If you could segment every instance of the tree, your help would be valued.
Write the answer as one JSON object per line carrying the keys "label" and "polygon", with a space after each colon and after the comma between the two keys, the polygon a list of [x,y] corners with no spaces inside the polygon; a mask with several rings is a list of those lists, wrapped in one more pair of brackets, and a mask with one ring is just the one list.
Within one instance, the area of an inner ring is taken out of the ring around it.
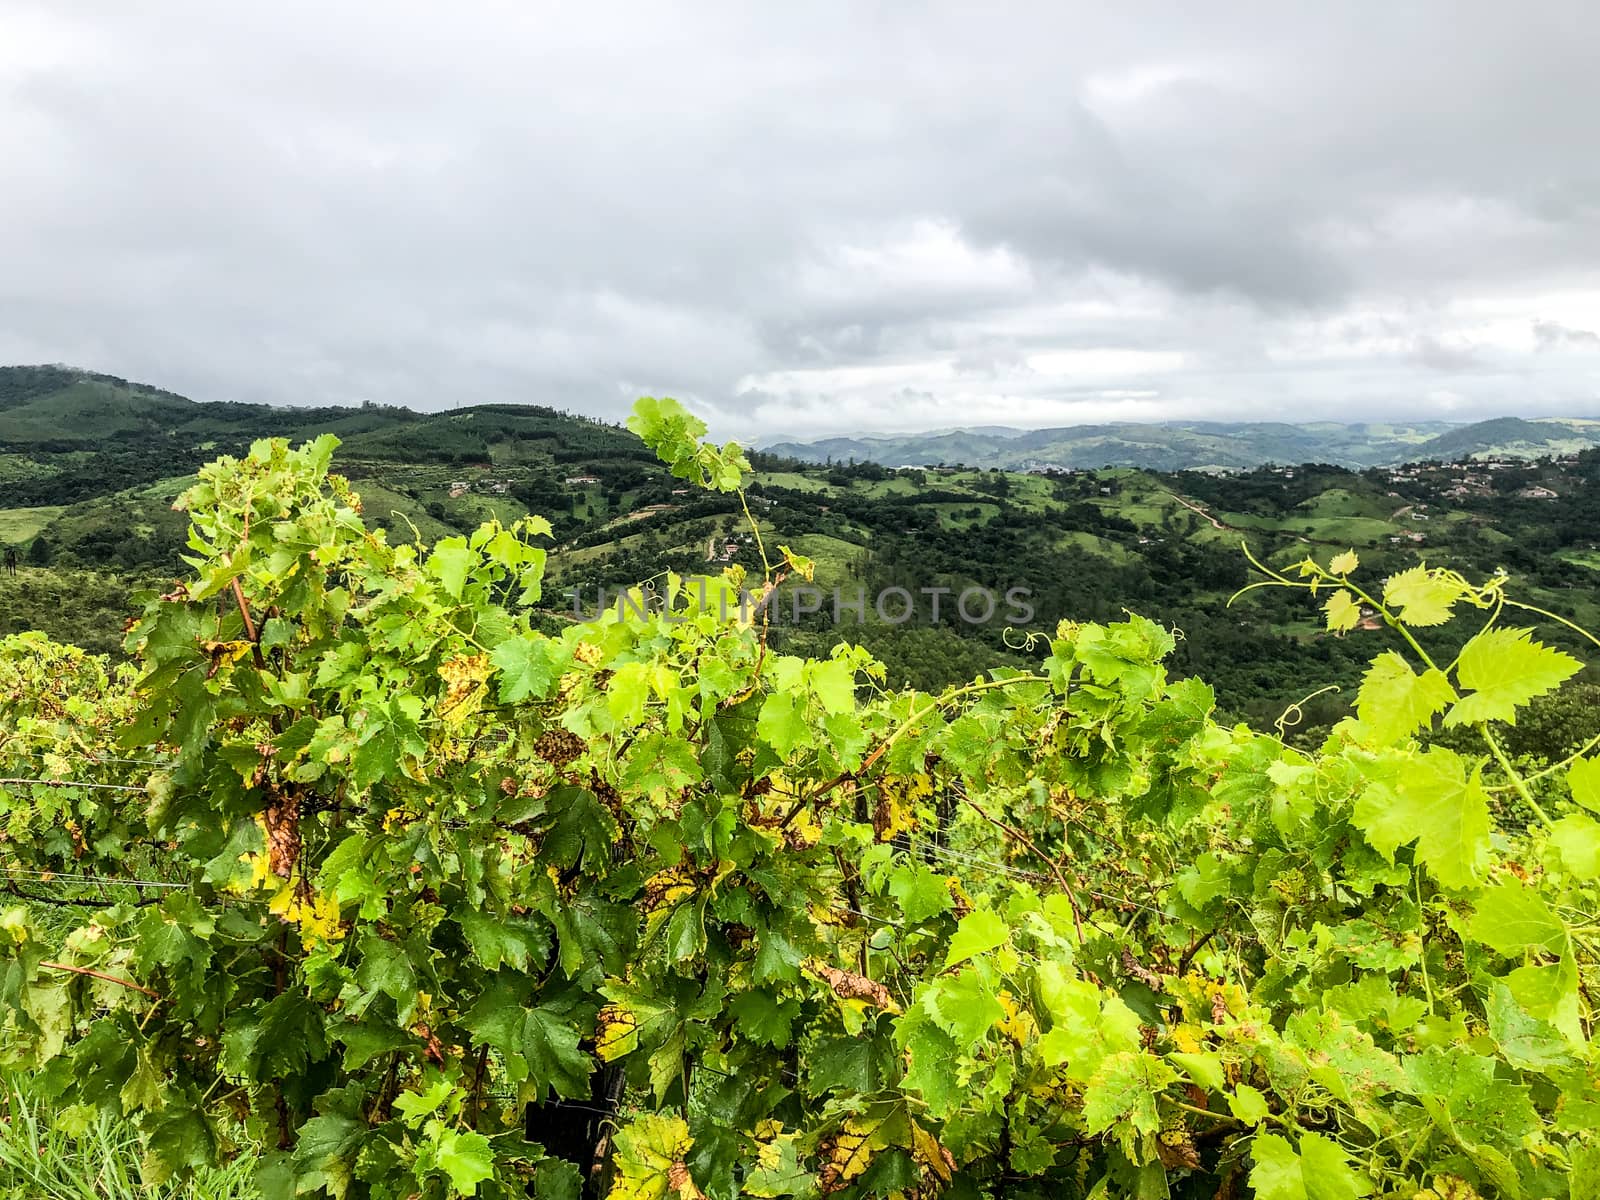
{"label": "tree", "polygon": [[53,548],[47,539],[42,535],[37,535],[31,543],[28,551],[27,560],[30,565],[43,567],[49,565],[54,555]]}

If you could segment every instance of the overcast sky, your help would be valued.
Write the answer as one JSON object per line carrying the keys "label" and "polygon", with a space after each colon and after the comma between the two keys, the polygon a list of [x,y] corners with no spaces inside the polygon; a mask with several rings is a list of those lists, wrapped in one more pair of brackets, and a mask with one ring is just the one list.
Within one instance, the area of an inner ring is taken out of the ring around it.
{"label": "overcast sky", "polygon": [[994,423],[1034,426],[1120,419],[1460,419],[1499,414],[1600,416],[1600,12],[1585,2],[1182,5],[946,4],[487,3],[0,0],[0,362],[66,362],[143,380],[199,398],[304,403],[379,401],[424,408],[525,400],[617,418],[641,392],[684,397],[724,435],[763,437]]}

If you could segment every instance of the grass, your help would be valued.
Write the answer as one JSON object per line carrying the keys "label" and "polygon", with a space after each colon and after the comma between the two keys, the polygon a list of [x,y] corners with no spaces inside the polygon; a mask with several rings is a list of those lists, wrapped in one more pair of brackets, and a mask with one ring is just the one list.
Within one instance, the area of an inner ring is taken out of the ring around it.
{"label": "grass", "polygon": [[1560,553],[1558,557],[1569,563],[1592,570],[1600,571],[1600,550],[1571,550]]}
{"label": "grass", "polygon": [[797,491],[818,492],[831,492],[835,490],[823,481],[794,472],[760,472],[755,477],[757,482]]}
{"label": "grass", "polygon": [[73,1135],[57,1128],[50,1110],[15,1080],[6,1080],[0,1093],[6,1116],[0,1128],[0,1197],[36,1200],[259,1200],[251,1179],[255,1160],[246,1153],[226,1168],[200,1170],[191,1180],[155,1185],[143,1183],[140,1170],[142,1152],[131,1125],[102,1113],[90,1118],[85,1128]]}
{"label": "grass", "polygon": [[31,540],[57,516],[65,510],[65,506],[40,506],[42,507],[0,509],[0,544],[18,544]]}
{"label": "grass", "polygon": [[[983,525],[998,515],[1000,511],[999,506],[993,503],[986,503],[975,501],[971,503],[953,503],[945,502],[930,504],[923,506],[938,513],[942,527],[948,530],[963,530]],[[975,517],[967,515],[976,509],[979,514]]]}
{"label": "grass", "polygon": [[789,543],[795,551],[813,559],[816,565],[814,585],[823,587],[842,586],[852,579],[852,565],[865,554],[862,546],[832,536],[819,534],[804,534]]}
{"label": "grass", "polygon": [[1344,488],[1330,488],[1297,506],[1293,514],[1285,518],[1285,524],[1293,524],[1303,513],[1306,517],[1328,519],[1346,517],[1382,519],[1389,515],[1390,508],[1368,497],[1357,495]]}

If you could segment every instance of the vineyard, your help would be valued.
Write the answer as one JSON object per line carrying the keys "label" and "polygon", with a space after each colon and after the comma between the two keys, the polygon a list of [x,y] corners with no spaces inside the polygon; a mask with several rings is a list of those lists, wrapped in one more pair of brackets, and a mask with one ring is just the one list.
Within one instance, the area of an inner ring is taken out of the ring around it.
{"label": "vineyard", "polygon": [[[1347,720],[1313,753],[1266,732],[1216,724],[1206,684],[1167,676],[1175,632],[1144,619],[1056,627],[1035,671],[1003,669],[938,694],[890,690],[873,658],[849,644],[812,659],[769,649],[762,613],[737,601],[810,575],[808,560],[755,534],[763,573],[655,580],[654,600],[546,635],[529,623],[545,566],[538,518],[420,545],[370,527],[326,437],[296,449],[279,439],[206,467],[186,495],[189,572],[128,622],[124,666],[27,634],[0,641],[0,1004],[4,1065],[30,1073],[68,1131],[111,1117],[137,1131],[147,1182],[181,1181],[206,1165],[253,1159],[261,1197],[729,1199],[736,1197],[1260,1197],[1264,1200],[1600,1196],[1600,1076],[1590,1040],[1600,965],[1600,760],[1592,743],[1543,766],[1514,762],[1498,731],[1581,669],[1540,627],[1600,642],[1523,600],[1505,575],[1477,581],[1424,565],[1372,580],[1352,552],[1260,574],[1250,588],[1295,589],[1336,634],[1374,615],[1390,632]],[[645,401],[629,423],[683,481],[742,499],[748,464],[672,401]],[[1453,660],[1429,655],[1430,638],[1451,621],[1474,630]]]}

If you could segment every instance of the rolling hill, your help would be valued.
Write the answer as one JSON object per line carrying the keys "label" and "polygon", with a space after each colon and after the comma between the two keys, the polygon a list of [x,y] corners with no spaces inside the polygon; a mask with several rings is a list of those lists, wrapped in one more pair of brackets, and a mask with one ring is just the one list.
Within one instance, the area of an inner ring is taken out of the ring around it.
{"label": "rolling hill", "polygon": [[1465,425],[1431,421],[1405,424],[1277,423],[1122,423],[1029,430],[985,428],[898,437],[840,437],[811,442],[783,441],[764,446],[772,454],[812,463],[875,462],[889,466],[925,466],[948,464],[1016,470],[1126,466],[1165,471],[1250,468],[1266,464],[1328,463],[1356,469],[1432,459],[1449,460],[1498,454],[1522,458],[1565,453],[1600,444],[1600,422],[1586,420],[1501,418]]}
{"label": "rolling hill", "polygon": [[[1600,451],[1562,462],[1361,470],[1303,465],[1310,459],[1367,455],[1381,441],[1419,458],[1574,449],[1592,428],[1576,423],[1509,419],[1472,426],[1105,426],[1084,430],[946,432],[924,441],[970,463],[981,447],[1021,446],[1019,465],[1041,465],[1071,440],[1083,456],[1137,452],[1143,465],[1056,475],[931,467],[900,470],[870,462],[811,467],[757,452],[748,496],[768,547],[782,542],[817,561],[817,586],[842,597],[944,591],[946,617],[900,624],[868,609],[864,620],[784,619],[778,643],[800,652],[826,651],[841,637],[867,645],[898,678],[933,687],[1027,655],[1001,624],[966,625],[947,614],[964,589],[1026,588],[1035,611],[1028,628],[1139,611],[1184,631],[1175,667],[1213,681],[1230,711],[1273,721],[1313,677],[1347,682],[1371,654],[1365,641],[1326,638],[1315,615],[1263,594],[1230,609],[1227,598],[1249,578],[1240,542],[1278,564],[1355,549],[1376,579],[1424,559],[1483,576],[1502,566],[1528,581],[1541,604],[1599,623]],[[0,578],[0,633],[32,628],[114,652],[129,592],[169,580],[178,568],[186,520],[170,504],[200,464],[266,435],[339,434],[336,468],[354,480],[368,519],[394,539],[430,541],[535,512],[553,523],[544,607],[549,620],[571,620],[573,588],[588,613],[601,592],[661,575],[760,569],[759,553],[735,498],[697,493],[672,477],[626,429],[545,407],[498,405],[427,414],[386,407],[299,409],[194,402],[166,391],[63,368],[0,368],[0,540],[22,558],[17,576]],[[1171,469],[1184,463],[1239,465],[1254,452],[1298,464],[1221,474]],[[1345,701],[1323,698],[1313,720],[1335,719]]]}

